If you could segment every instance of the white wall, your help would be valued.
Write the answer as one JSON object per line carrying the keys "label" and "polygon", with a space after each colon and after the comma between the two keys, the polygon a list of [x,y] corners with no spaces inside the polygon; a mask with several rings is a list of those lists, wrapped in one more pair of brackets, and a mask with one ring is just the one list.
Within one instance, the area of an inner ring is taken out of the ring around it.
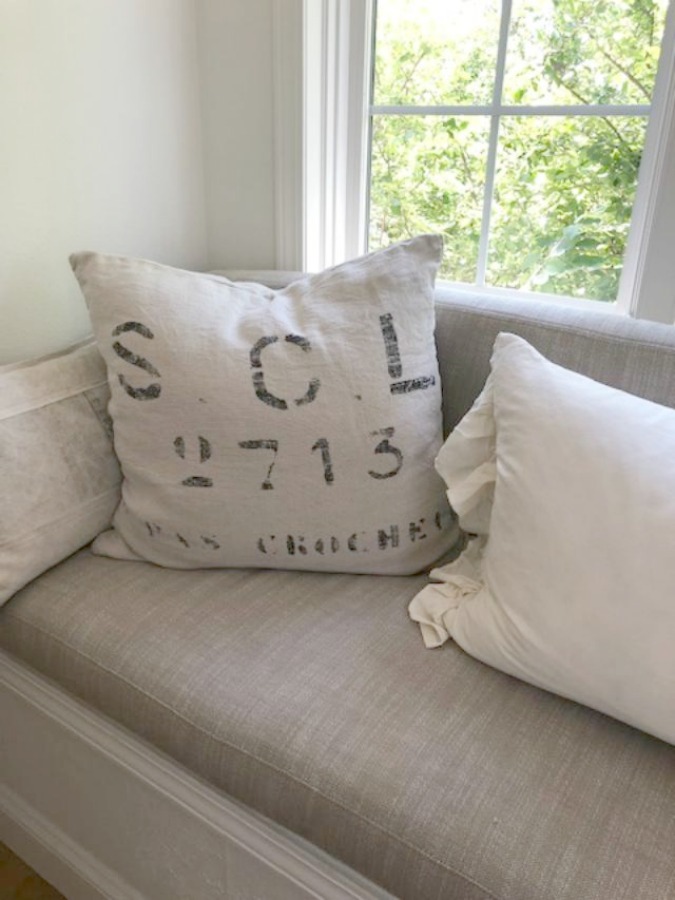
{"label": "white wall", "polygon": [[209,264],[213,268],[273,268],[275,263],[274,107],[272,25],[272,0],[197,0],[206,178]]}
{"label": "white wall", "polygon": [[207,264],[206,222],[195,0],[0,0],[0,363],[58,350],[89,333],[86,309],[66,260],[71,251],[86,249],[148,257],[179,266],[200,268]]}

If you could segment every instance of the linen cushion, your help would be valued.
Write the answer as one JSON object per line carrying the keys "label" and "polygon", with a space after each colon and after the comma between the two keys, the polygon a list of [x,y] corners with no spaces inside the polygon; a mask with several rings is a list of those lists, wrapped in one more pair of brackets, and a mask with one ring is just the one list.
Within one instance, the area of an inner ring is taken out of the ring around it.
{"label": "linen cushion", "polygon": [[453,521],[433,460],[441,444],[441,396],[434,340],[433,286],[442,248],[438,236],[422,236],[275,290],[256,284],[235,284],[224,278],[174,269],[151,262],[85,253],[73,256],[72,264],[87,301],[98,342],[109,368],[116,450],[124,473],[123,498],[114,520],[116,536],[104,535],[95,546],[100,552],[179,568],[243,566],[402,574],[419,571],[439,558],[453,544]]}
{"label": "linen cushion", "polygon": [[[85,549],[28,586],[0,611],[0,646],[170,755],[210,783],[328,851],[405,900],[666,900],[675,881],[675,748],[619,722],[489,668],[451,643],[439,652],[426,652],[405,610],[427,576],[404,578],[233,569],[184,571],[96,557]],[[109,822],[111,841],[120,822]]]}
{"label": "linen cushion", "polygon": [[110,423],[106,411],[108,392],[105,365],[94,343],[90,341],[39,360],[0,367],[0,494],[2,501],[0,516],[0,605],[30,580],[92,540],[103,529],[108,527],[120,498],[120,471],[113,449]]}
{"label": "linen cushion", "polygon": [[553,362],[620,389],[670,407],[675,407],[675,328],[671,325],[635,319],[612,311],[601,312],[536,300],[489,295],[441,284],[436,289],[436,334],[443,391],[445,435],[449,434],[471,407],[484,386],[490,370],[490,360],[497,335],[501,332],[517,333]]}
{"label": "linen cushion", "polygon": [[675,743],[675,661],[672,650],[675,627],[673,535],[675,528],[675,417],[673,410],[622,392],[551,363],[518,336],[503,334],[496,341],[490,377],[480,397],[446,442],[436,462],[462,526],[481,535],[456,562],[431,573],[441,584],[426,587],[410,604],[411,617],[420,623],[427,646],[438,646],[450,637],[479,659],[527,681],[586,704]]}

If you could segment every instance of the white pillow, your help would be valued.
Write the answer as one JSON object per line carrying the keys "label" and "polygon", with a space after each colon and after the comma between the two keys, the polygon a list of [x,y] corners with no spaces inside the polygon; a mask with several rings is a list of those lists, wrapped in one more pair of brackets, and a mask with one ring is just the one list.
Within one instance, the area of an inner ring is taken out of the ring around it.
{"label": "white pillow", "polygon": [[103,529],[109,527],[114,511],[120,500],[120,470],[112,447],[112,435],[106,409],[109,393],[106,378],[106,367],[94,343],[90,341],[59,353],[30,362],[0,367],[0,586],[0,605],[26,583],[91,541]]}
{"label": "white pillow", "polygon": [[441,444],[441,393],[434,339],[433,288],[443,244],[438,236],[423,236],[303,279],[277,291],[253,283],[235,284],[221,277],[184,271],[150,262],[88,253],[76,254],[71,262],[88,304],[97,340],[109,367],[116,450],[123,468],[123,500],[114,518],[115,535],[101,536],[94,549],[113,556],[140,557],[162,565],[182,568],[232,566],[400,574],[414,573],[434,563],[452,544],[457,532],[433,460]]}
{"label": "white pillow", "polygon": [[553,364],[517,336],[501,334],[495,343],[491,374],[481,396],[444,445],[436,463],[448,486],[448,495],[464,527],[481,534],[455,563],[430,573],[442,583],[426,587],[410,604],[410,616],[420,623],[426,646],[437,646],[450,637],[477,658],[519,678],[586,704],[675,744],[675,411],[603,385]]}

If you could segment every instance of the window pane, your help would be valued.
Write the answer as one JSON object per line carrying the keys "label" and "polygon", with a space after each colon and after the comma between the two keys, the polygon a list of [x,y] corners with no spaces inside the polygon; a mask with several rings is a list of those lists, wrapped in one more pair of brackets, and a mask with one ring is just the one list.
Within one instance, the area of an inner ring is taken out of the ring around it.
{"label": "window pane", "polygon": [[647,119],[632,117],[505,117],[501,124],[490,238],[487,281],[493,285],[603,300],[616,299]]}
{"label": "window pane", "polygon": [[508,44],[503,99],[504,104],[622,104],[649,104],[652,95],[668,0],[529,0],[514,0]]}
{"label": "window pane", "polygon": [[373,249],[426,232],[442,233],[445,238],[445,256],[440,275],[453,280],[474,283],[480,234],[489,125],[488,117],[390,116],[381,115],[374,118],[372,141],[369,231],[369,248]]}
{"label": "window pane", "polygon": [[375,105],[444,105],[465,104],[478,105],[491,103],[498,41],[501,4],[496,0],[377,0],[374,100]]}

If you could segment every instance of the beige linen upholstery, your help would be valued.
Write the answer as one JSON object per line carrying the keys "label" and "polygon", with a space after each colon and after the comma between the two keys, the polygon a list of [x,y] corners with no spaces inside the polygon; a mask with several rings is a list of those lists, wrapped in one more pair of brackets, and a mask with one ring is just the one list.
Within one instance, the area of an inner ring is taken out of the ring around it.
{"label": "beige linen upholstery", "polygon": [[435,461],[463,529],[478,536],[457,560],[429,573],[433,581],[416,596],[409,608],[411,617],[420,624],[426,646],[435,648],[451,638],[473,656],[512,675],[613,716],[675,745],[675,624],[673,542],[675,518],[675,411],[551,363],[520,337],[502,332],[495,341],[489,380],[473,407],[451,433]]}
{"label": "beige linen upholstery", "polygon": [[0,644],[85,700],[144,737],[229,794],[316,843],[400,897],[412,900],[486,900],[630,900],[666,897],[675,880],[675,756],[672,747],[569,701],[562,700],[486,667],[450,644],[441,651],[426,651],[404,608],[425,579],[237,570],[192,572],[165,570],[146,563],[103,559],[82,551],[23,590],[0,613]]}
{"label": "beige linen upholstery", "polygon": [[95,344],[88,341],[40,359],[0,367],[0,605],[17,590],[48,568],[87,544],[103,529],[108,528],[120,499],[120,469],[113,450],[112,424],[106,411],[109,393],[104,362]]}
{"label": "beige linen upholstery", "polygon": [[495,340],[499,332],[510,332],[521,336],[551,361],[623,390],[671,407],[675,407],[675,329],[670,326],[632,319],[618,314],[590,311],[528,300],[478,296],[441,286],[436,291],[436,333],[444,401],[445,432],[449,432],[465,414],[481,391],[489,373],[489,362]]}
{"label": "beige linen upholstery", "polygon": [[[671,746],[574,703],[546,693],[481,664],[452,644],[434,652],[425,650],[405,607],[427,579],[236,570],[186,572],[93,557],[84,550],[23,589],[0,612],[0,644],[237,798],[306,837],[404,899],[433,900],[663,900],[675,894],[675,750]],[[495,334],[504,330],[522,334],[552,360],[656,401],[675,407],[675,338],[667,327],[501,299],[473,301],[438,291],[437,325],[447,427],[459,421],[483,387]]]}
{"label": "beige linen upholstery", "polygon": [[226,566],[379,574],[415,574],[442,558],[459,537],[433,460],[442,443],[441,389],[434,340],[434,280],[443,250],[440,235],[423,235],[343,263],[276,291],[255,283],[237,283],[144,260],[93,253],[74,254],[70,260],[87,302],[97,342],[108,368],[116,450],[123,472],[122,497],[113,519],[114,531],[95,542],[94,551],[111,557],[142,559],[173,568],[215,568]]}

